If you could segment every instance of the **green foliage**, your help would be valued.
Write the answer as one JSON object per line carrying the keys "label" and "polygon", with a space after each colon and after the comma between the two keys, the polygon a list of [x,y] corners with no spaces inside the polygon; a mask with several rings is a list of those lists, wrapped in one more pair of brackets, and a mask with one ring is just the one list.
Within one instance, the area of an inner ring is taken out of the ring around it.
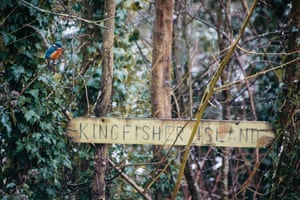
{"label": "green foliage", "polygon": [[[0,8],[0,159],[0,199],[70,199],[74,196],[78,199],[91,199],[91,187],[93,176],[93,146],[86,144],[74,144],[66,137],[66,126],[71,117],[93,115],[93,107],[101,90],[102,44],[102,28],[92,23],[86,23],[79,20],[51,15],[26,5],[21,1],[0,1]],[[112,102],[113,109],[111,115],[119,117],[151,117],[150,94],[151,51],[145,46],[147,35],[144,30],[134,25],[128,25],[128,21],[133,20],[133,13],[141,11],[145,16],[139,15],[138,23],[143,23],[143,29],[152,19],[149,1],[118,1],[114,47],[113,97]],[[188,51],[192,54],[199,71],[193,72],[192,83],[194,107],[199,104],[201,93],[214,69],[214,61],[218,59],[210,55],[218,51],[217,32],[214,27],[198,21],[193,21],[193,34],[189,36],[190,49],[181,51],[181,62],[185,65],[189,64]],[[258,7],[252,21],[258,34],[265,34],[254,41],[244,37],[242,47],[257,52],[284,52],[286,47],[284,40],[287,34],[279,21],[285,18],[289,8],[287,1],[276,0],[266,4],[262,3]],[[258,119],[271,121],[280,134],[287,130],[278,119],[282,114],[281,109],[284,96],[282,92],[287,87],[281,82],[284,78],[284,71],[277,71],[273,73],[268,73],[250,82],[251,87],[255,88],[254,101]],[[120,165],[125,173],[144,187],[152,180],[152,174],[156,166],[149,162],[152,158],[152,147],[144,145],[129,146],[113,145],[109,149],[110,158]],[[89,20],[103,20],[103,1],[85,1],[81,2],[63,1],[42,1],[27,1],[42,9],[58,13],[66,13],[82,17]],[[272,166],[284,161],[291,164],[296,160],[300,150],[296,145],[294,151],[286,148],[282,157],[277,156],[280,148],[280,142],[263,162],[262,175],[267,184],[261,188],[267,198],[272,191],[273,171]],[[143,199],[113,168],[109,168],[107,175],[107,184],[111,199]],[[285,56],[277,55],[249,55],[247,65],[243,66],[247,75],[257,73],[285,62]],[[52,73],[46,69],[44,58],[45,45],[43,39],[51,43],[56,40],[62,40],[65,48],[63,59],[56,64],[56,73]],[[159,178],[159,184],[154,185],[166,194],[172,190],[174,178],[178,172],[178,152],[172,152],[168,159],[171,164],[167,173],[163,173]],[[236,87],[238,91],[229,104],[232,109],[232,116],[236,116],[243,111],[247,119],[253,119],[249,96],[244,95],[246,89]],[[211,170],[217,155],[210,154],[206,162],[205,184],[211,186],[210,178],[221,172]],[[299,182],[299,173],[292,168],[282,168],[282,177],[277,177],[289,183]],[[196,16],[211,24],[214,10],[199,10]],[[197,153],[192,152],[195,162],[204,162],[201,158],[207,155],[208,149],[204,148]],[[232,20],[233,33],[239,28],[240,16],[234,16]],[[299,107],[299,94],[293,94],[289,104]],[[241,105],[236,101],[241,95],[247,108],[240,109]],[[238,168],[240,174],[247,175],[248,168],[244,166]],[[70,28],[78,28],[74,34],[65,34],[64,31]],[[135,173],[140,168],[145,170],[142,177],[137,177]],[[294,198],[297,194],[290,191],[288,198]],[[213,9],[218,9],[216,4],[210,5]],[[186,18],[188,24],[195,19]],[[216,99],[222,102],[220,96],[216,95]],[[193,48],[200,50],[192,53]],[[184,39],[179,35],[182,44]],[[237,63],[233,58],[232,65]],[[194,41],[199,41],[193,47]],[[246,156],[251,155],[247,150]],[[182,95],[186,96],[187,90]],[[295,43],[299,43],[298,37]],[[151,188],[150,193],[155,189]]]}
{"label": "green foliage", "polygon": [[138,29],[134,29],[129,38],[130,43],[131,42],[136,41],[140,39],[140,33]]}
{"label": "green foliage", "polygon": [[[59,192],[69,178],[65,171],[72,171],[77,164],[71,160],[77,157],[81,157],[80,162],[89,159],[72,153],[73,146],[65,135],[66,125],[68,121],[66,107],[67,109],[73,99],[67,97],[71,90],[67,88],[71,81],[64,77],[61,79],[47,71],[43,57],[44,51],[47,47],[43,46],[42,39],[40,33],[33,29],[24,25],[29,24],[42,31],[50,27],[52,19],[49,15],[43,15],[32,8],[28,8],[11,1],[11,3],[1,5],[2,16],[1,14],[2,25],[0,32],[1,36],[0,50],[1,64],[2,64],[0,77],[1,83],[0,93],[1,97],[0,105],[1,121],[0,129],[1,135],[0,151],[1,159],[0,192],[3,199],[55,199],[59,196]],[[50,9],[46,1],[43,5],[45,9]],[[82,153],[81,148],[77,148],[76,152]],[[57,37],[57,35],[51,35],[51,37]]]}
{"label": "green foliage", "polygon": [[[91,199],[91,182],[93,175],[93,148],[86,144],[81,145],[70,142],[65,133],[68,120],[72,117],[92,114],[92,108],[97,98],[100,89],[101,67],[101,28],[88,24],[78,24],[71,17],[66,24],[58,16],[46,14],[32,7],[12,1],[0,2],[1,15],[0,44],[0,53],[1,65],[0,80],[1,84],[0,91],[0,155],[1,159],[0,176],[0,189],[1,199],[52,199],[71,198],[73,194],[80,199]],[[149,93],[145,82],[140,82],[148,72],[146,67],[137,63],[142,63],[137,54],[128,53],[135,44],[128,38],[132,29],[123,23],[127,18],[127,10],[119,9],[116,20],[116,32],[120,37],[116,37],[114,80],[114,95],[113,99],[114,111],[119,116],[134,113],[144,116],[149,115]],[[45,46],[43,42],[43,37],[50,43],[56,40],[62,40],[65,48],[63,59],[55,66],[57,73],[54,74],[47,70],[44,58]],[[82,16],[92,20],[98,20],[102,18],[103,1],[89,1],[86,5],[80,2],[73,4],[70,8],[80,16],[82,12],[88,14]],[[56,6],[48,1],[41,3],[34,1],[28,1],[41,9],[59,13],[68,8]],[[63,31],[74,25],[80,28],[76,34],[83,34],[82,38],[67,34],[63,36]],[[132,198],[134,189],[124,186],[124,191],[128,190],[128,194],[122,193],[121,198],[125,197]],[[131,102],[145,102],[144,110]],[[89,34],[95,37],[85,37]],[[120,8],[124,5],[119,3]],[[139,41],[136,37],[134,42]]]}

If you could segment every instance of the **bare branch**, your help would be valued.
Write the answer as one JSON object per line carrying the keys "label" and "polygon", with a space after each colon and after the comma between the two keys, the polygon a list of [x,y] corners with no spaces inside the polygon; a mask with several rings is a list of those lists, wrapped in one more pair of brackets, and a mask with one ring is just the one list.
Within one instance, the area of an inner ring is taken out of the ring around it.
{"label": "bare branch", "polygon": [[142,188],[138,185],[129,177],[124,173],[123,173],[121,169],[114,164],[112,160],[108,159],[107,159],[110,165],[122,176],[127,183],[128,183],[147,200],[151,200],[151,197],[146,193],[145,193],[143,188]]}
{"label": "bare branch", "polygon": [[24,87],[22,89],[20,93],[19,94],[20,97],[25,91],[27,89],[39,78],[41,74],[40,73],[36,73],[38,74],[35,74],[31,81]]}
{"label": "bare branch", "polygon": [[[248,93],[249,95],[250,103],[252,111],[254,118],[255,122],[257,120],[257,116],[255,108],[254,100],[253,95],[253,93],[250,87],[250,84],[248,80],[245,80],[247,88]],[[239,59],[239,55],[236,51],[235,53],[237,58],[238,65],[244,77],[248,76],[247,75],[244,69],[243,69],[241,60]]]}
{"label": "bare branch", "polygon": [[285,67],[290,64],[296,62],[300,60],[300,57],[299,57],[295,59],[280,65],[263,71],[256,73],[252,75],[248,76],[241,80],[234,81],[230,83],[224,85],[220,87],[214,89],[215,92],[220,92],[228,89],[234,85],[242,83],[247,81],[248,80],[253,79],[261,75],[263,75],[269,72]]}
{"label": "bare branch", "polygon": [[210,81],[207,87],[201,100],[201,102],[198,110],[196,114],[196,122],[193,128],[191,135],[185,148],[185,151],[183,156],[182,163],[180,169],[173,192],[171,199],[175,200],[176,197],[180,186],[181,184],[181,180],[183,176],[184,169],[189,155],[191,146],[195,135],[196,135],[196,130],[199,125],[210,98],[214,93],[214,88],[217,81],[222,74],[226,66],[234,52],[238,44],[238,43],[242,36],[254,10],[258,1],[259,0],[254,0],[254,1],[249,12],[240,29],[239,33],[237,37],[233,42],[233,43],[230,47],[225,56],[221,61],[217,70]]}
{"label": "bare branch", "polygon": [[30,24],[25,24],[24,27],[28,27],[34,30],[39,34],[43,41],[44,45],[48,48],[50,45],[46,39],[44,35],[41,31],[42,30],[40,30],[34,26]]}
{"label": "bare branch", "polygon": [[267,55],[284,55],[286,56],[291,55],[297,53],[299,53],[298,49],[297,51],[289,52],[280,52],[282,53],[271,52],[267,53],[269,52],[256,52],[247,50],[238,45],[237,44],[237,48],[243,52],[247,54],[251,54],[255,56],[260,55],[264,56]]}
{"label": "bare branch", "polygon": [[45,9],[43,9],[39,7],[35,6],[32,4],[24,0],[22,0],[23,3],[26,7],[35,9],[41,12],[52,15],[60,16],[77,20],[90,24],[92,24],[105,29],[109,29],[109,27],[106,27],[100,23],[104,22],[106,20],[108,20],[108,17],[107,19],[97,20],[89,20],[78,16],[70,15],[69,14],[53,12]]}

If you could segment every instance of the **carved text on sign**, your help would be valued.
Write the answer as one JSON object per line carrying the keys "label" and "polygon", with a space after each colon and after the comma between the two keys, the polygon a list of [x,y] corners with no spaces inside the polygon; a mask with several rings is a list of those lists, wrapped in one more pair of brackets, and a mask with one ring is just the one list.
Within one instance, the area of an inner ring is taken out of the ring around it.
{"label": "carved text on sign", "polygon": [[[194,125],[195,121],[191,120],[157,119],[150,119],[114,118],[75,118],[69,123],[68,132],[68,136],[71,137],[74,142],[89,143],[104,143],[135,144],[176,145],[186,145]],[[212,146],[243,147],[264,147],[275,137],[268,123],[264,122],[230,121],[225,121],[203,120],[197,128],[196,136],[193,141],[193,145],[201,146],[214,145]]]}

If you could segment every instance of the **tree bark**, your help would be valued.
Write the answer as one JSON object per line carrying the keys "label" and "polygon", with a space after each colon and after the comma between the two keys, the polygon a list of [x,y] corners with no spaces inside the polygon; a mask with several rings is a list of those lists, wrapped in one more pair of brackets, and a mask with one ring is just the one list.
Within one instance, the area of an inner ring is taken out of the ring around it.
{"label": "tree bark", "polygon": [[173,17],[173,8],[174,4],[173,0],[156,0],[155,5],[156,17],[153,32],[153,45],[152,68],[152,84],[151,89],[152,107],[152,111],[153,117],[162,118],[171,118],[171,102],[170,98],[171,90],[170,74],[171,70],[171,59],[172,39]]}
{"label": "tree bark", "polygon": [[[104,19],[105,17],[104,26],[108,28],[103,30],[103,57],[102,68],[101,87],[94,112],[95,112],[96,117],[104,116],[111,111],[112,82],[113,76],[113,49],[114,31],[114,27],[115,19],[114,21],[116,5],[115,0],[106,0],[104,7]],[[105,183],[105,174],[107,166],[107,146],[104,144],[95,144],[95,156],[94,158],[95,168],[93,184],[93,199],[98,200],[105,200],[106,196]]]}
{"label": "tree bark", "polygon": [[[277,131],[280,137],[277,147],[278,163],[274,170],[273,179],[273,190],[270,199],[281,199],[284,197],[287,199],[292,199],[300,196],[300,189],[299,184],[300,178],[300,163],[299,159],[300,133],[300,106],[299,102],[300,96],[300,63],[299,59],[297,61],[292,63],[287,66],[285,75],[283,91],[283,95],[281,98],[283,105],[281,106],[282,110],[278,115],[280,127]],[[294,0],[291,2],[292,8],[289,17],[289,28],[287,52],[296,52],[287,57],[287,62],[300,57],[300,46],[299,42],[300,36],[300,0]]]}
{"label": "tree bark", "polygon": [[[152,112],[153,117],[158,118],[171,118],[171,76],[171,72],[172,40],[173,18],[173,10],[174,4],[173,0],[155,0],[155,23],[153,29],[153,44],[152,67],[152,79],[151,90]],[[162,146],[154,146],[153,151],[153,161],[158,162],[157,169],[159,171],[163,169],[166,163],[160,161],[162,157],[161,152],[163,148]],[[166,196],[171,195],[163,192],[159,189],[159,180],[155,192],[154,190],[155,198],[153,199],[162,199]]]}

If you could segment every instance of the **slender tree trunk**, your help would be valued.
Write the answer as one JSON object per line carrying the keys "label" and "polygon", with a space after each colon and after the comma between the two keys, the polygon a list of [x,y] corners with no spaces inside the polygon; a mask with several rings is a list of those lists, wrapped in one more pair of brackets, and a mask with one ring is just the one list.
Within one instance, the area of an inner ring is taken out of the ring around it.
{"label": "slender tree trunk", "polygon": [[192,49],[191,45],[193,41],[189,36],[192,24],[188,16],[185,11],[189,10],[190,3],[192,4],[191,0],[175,0],[175,13],[178,13],[175,19],[174,19],[172,51],[173,61],[173,66],[174,82],[176,90],[174,92],[176,99],[175,105],[176,117],[180,118],[183,117],[192,117],[192,88],[191,79],[192,55],[191,57]]}
{"label": "slender tree trunk", "polygon": [[[181,118],[184,111],[184,105],[180,102],[182,102],[183,96],[184,84],[180,84],[184,75],[184,62],[183,58],[182,58],[185,53],[185,49],[182,45],[182,27],[183,29],[181,15],[177,14],[173,24],[173,36],[172,50],[173,62],[174,70],[173,74],[174,78],[174,84],[176,85],[176,89],[174,92],[176,96],[176,99],[177,103],[175,109],[176,113],[176,117]],[[176,0],[175,1],[174,7],[175,13],[179,13],[182,9],[182,1]]]}
{"label": "slender tree trunk", "polygon": [[[173,20],[173,10],[174,4],[173,0],[155,0],[155,23],[153,29],[153,46],[152,69],[151,99],[152,101],[152,111],[153,117],[160,118],[171,118],[171,75],[172,38]],[[157,169],[159,171],[163,169],[166,163],[160,161],[162,157],[162,146],[154,146],[153,151],[153,158],[154,162],[158,162]],[[171,196],[160,190],[160,186],[159,180],[156,186],[156,191],[154,191],[155,197],[154,199],[162,199],[166,196]]]}
{"label": "slender tree trunk", "polygon": [[[111,111],[112,82],[113,76],[113,51],[114,29],[114,21],[116,5],[115,0],[106,0],[105,3],[104,10],[106,21],[105,19],[104,26],[108,28],[103,30],[103,61],[102,66],[101,89],[94,112],[96,116],[99,117],[104,116]],[[93,186],[93,199],[98,200],[105,200],[106,191],[105,188],[105,174],[107,166],[107,148],[105,144],[96,144],[95,147],[95,158],[94,156],[95,168]]]}
{"label": "slender tree trunk", "polygon": [[[219,5],[218,20],[218,37],[219,51],[221,52],[225,49],[229,47],[233,37],[232,35],[231,22],[231,10],[230,12],[231,4],[231,0],[222,0]],[[229,160],[231,152],[231,148],[223,148],[222,180],[223,193],[222,195],[224,200],[229,200]],[[231,112],[230,105],[231,95],[230,90],[226,90],[222,92],[222,101],[223,99],[222,108],[222,120],[231,120]],[[227,67],[221,76],[221,80],[222,84],[224,84],[229,81],[231,71],[229,67]],[[221,60],[224,58],[222,56]],[[223,35],[226,34],[226,37]]]}
{"label": "slender tree trunk", "polygon": [[[174,92],[176,97],[175,107],[176,113],[176,117],[180,118],[185,117],[192,117],[192,86],[191,75],[192,59],[191,52],[192,54],[191,45],[193,41],[189,38],[190,30],[192,25],[189,21],[190,19],[185,11],[189,10],[192,3],[192,0],[175,0],[175,8],[174,6],[175,13],[178,13],[174,21],[173,34],[173,49],[172,47],[174,74],[174,82],[176,85],[176,91]],[[201,195],[198,184],[195,180],[191,169],[188,163],[184,171],[186,185],[185,183],[182,187],[182,191],[184,199],[189,199],[190,197],[194,200],[201,199]]]}

